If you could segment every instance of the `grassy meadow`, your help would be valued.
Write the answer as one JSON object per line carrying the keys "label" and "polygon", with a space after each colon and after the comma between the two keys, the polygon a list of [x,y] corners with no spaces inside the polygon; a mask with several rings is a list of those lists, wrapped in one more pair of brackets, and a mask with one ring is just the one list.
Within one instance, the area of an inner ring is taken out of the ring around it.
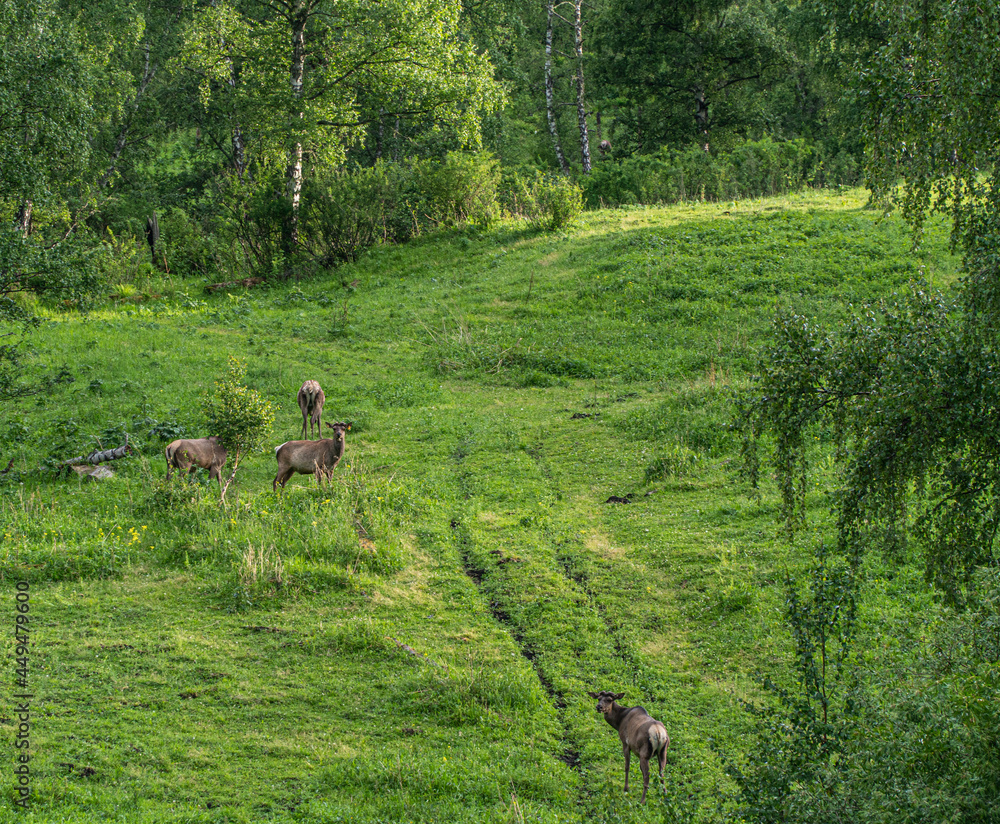
{"label": "grassy meadow", "polygon": [[[9,690],[2,716],[4,759],[0,821],[245,822],[710,822],[724,819],[731,789],[721,760],[753,758],[751,726],[739,700],[760,698],[755,672],[790,678],[783,578],[809,564],[809,546],[829,526],[825,487],[811,495],[812,532],[794,546],[779,539],[774,489],[753,502],[736,478],[737,438],[730,429],[731,396],[748,383],[779,306],[830,321],[919,277],[945,288],[958,276],[943,224],[932,223],[918,250],[901,222],[865,208],[865,192],[845,190],[743,202],[589,212],[565,233],[534,233],[515,223],[445,232],[377,250],[316,280],[207,295],[200,282],[172,276],[117,291],[87,315],[49,310],[33,342],[39,361],[74,375],[48,395],[8,405],[0,422],[0,463],[14,465],[0,480],[0,613],[13,625],[17,581],[30,587],[31,799],[27,812],[14,804],[17,715]],[[235,355],[247,361],[247,382],[276,407],[271,446],[299,436],[296,392],[304,379],[318,379],[326,393],[325,421],[349,421],[346,455],[326,488],[299,474],[275,495],[272,449],[246,458],[223,508],[208,478],[166,483],[163,447],[176,436],[203,437],[200,403]],[[637,758],[624,796],[621,746],[585,691],[616,690],[664,721],[671,735],[665,795],[652,787],[644,809]],[[863,608],[862,635],[907,627],[927,597],[918,572],[873,578]],[[101,446],[118,446],[127,434],[137,451],[112,465],[115,478],[94,484],[39,468]],[[17,656],[4,645],[4,683],[14,682]]]}

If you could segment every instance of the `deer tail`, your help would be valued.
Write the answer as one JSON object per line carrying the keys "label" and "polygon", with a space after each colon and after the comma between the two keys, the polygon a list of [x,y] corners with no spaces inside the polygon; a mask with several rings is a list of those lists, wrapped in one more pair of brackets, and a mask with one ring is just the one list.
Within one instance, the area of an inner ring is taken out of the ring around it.
{"label": "deer tail", "polygon": [[670,740],[665,727],[662,723],[653,725],[650,729],[649,734],[649,739],[653,752],[656,753],[665,750],[669,747]]}

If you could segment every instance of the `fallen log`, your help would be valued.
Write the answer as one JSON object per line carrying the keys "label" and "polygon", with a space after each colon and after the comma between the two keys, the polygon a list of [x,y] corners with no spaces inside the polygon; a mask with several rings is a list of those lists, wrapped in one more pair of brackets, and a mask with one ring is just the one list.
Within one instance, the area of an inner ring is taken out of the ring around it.
{"label": "fallen log", "polygon": [[104,450],[95,450],[88,454],[69,459],[63,462],[60,467],[69,467],[77,464],[81,464],[85,463],[94,465],[109,461],[117,460],[126,456],[132,454],[132,447],[127,442],[123,445],[114,449]]}

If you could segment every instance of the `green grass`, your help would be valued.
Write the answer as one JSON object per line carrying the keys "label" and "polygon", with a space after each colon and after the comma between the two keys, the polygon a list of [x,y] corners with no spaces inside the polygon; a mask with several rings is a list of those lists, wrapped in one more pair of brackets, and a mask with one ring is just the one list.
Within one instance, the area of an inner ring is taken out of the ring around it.
{"label": "green grass", "polygon": [[[137,292],[165,295],[128,305],[112,300],[86,317],[52,312],[34,340],[41,362],[70,368],[76,381],[7,409],[0,427],[0,458],[15,464],[0,486],[0,605],[13,621],[15,581],[31,582],[32,801],[28,816],[14,807],[11,775],[0,792],[0,820],[58,821],[575,822],[715,821],[724,814],[730,789],[717,752],[744,758],[753,744],[739,699],[757,696],[755,671],[786,672],[790,642],[782,626],[783,575],[808,563],[808,550],[778,541],[773,495],[752,503],[734,480],[728,400],[746,381],[778,305],[833,321],[857,304],[889,294],[918,274],[944,288],[957,276],[943,224],[933,224],[919,252],[902,225],[865,209],[862,192],[588,213],[571,232],[530,234],[517,225],[436,235],[403,247],[378,249],[324,278],[240,294],[200,297],[198,283],[135,284]],[[164,483],[163,445],[178,435],[203,436],[197,409],[232,354],[247,359],[249,383],[278,409],[272,444],[297,437],[301,421],[294,397],[303,379],[318,379],[327,393],[325,419],[350,421],[345,458],[328,488],[296,475],[281,496],[270,490],[276,466],[270,452],[246,460],[222,510],[211,483]],[[616,735],[597,714],[586,690],[617,689],[664,721],[671,733],[666,800],[652,791],[647,809],[622,794],[623,763]],[[38,470],[43,463],[118,444],[127,431],[138,452],[114,465],[116,478],[94,485]],[[882,613],[901,623],[921,608],[922,584],[913,576],[894,582],[908,598],[865,602],[873,627]],[[824,489],[810,497],[816,536],[828,529]],[[10,741],[18,724],[9,709],[0,719]],[[6,645],[3,667],[14,678],[14,646]]]}

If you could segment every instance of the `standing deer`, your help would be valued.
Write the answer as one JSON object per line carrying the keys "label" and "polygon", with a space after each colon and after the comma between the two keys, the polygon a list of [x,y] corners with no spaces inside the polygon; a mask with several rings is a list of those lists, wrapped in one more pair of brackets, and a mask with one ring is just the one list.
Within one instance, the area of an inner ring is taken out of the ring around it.
{"label": "standing deer", "polygon": [[175,468],[181,471],[189,470],[189,477],[199,467],[209,470],[209,478],[217,480],[221,486],[221,470],[227,459],[227,451],[221,446],[218,437],[212,436],[205,439],[175,440],[166,447],[165,454],[168,469],[166,478],[169,481]]}
{"label": "standing deer", "polygon": [[641,804],[645,804],[649,780],[649,762],[652,756],[658,754],[659,776],[665,792],[663,772],[670,740],[665,727],[661,722],[654,719],[640,706],[624,707],[615,702],[624,697],[624,693],[617,694],[605,691],[599,693],[587,692],[591,697],[598,700],[597,711],[602,713],[608,723],[618,731],[622,744],[625,761],[625,779],[624,792],[628,792],[628,778],[631,752],[635,752],[639,756],[643,779],[643,790]]}
{"label": "standing deer", "polygon": [[344,453],[345,443],[344,435],[349,426],[345,423],[340,422],[333,424],[326,423],[327,427],[334,430],[334,437],[326,439],[290,441],[275,448],[275,455],[278,465],[278,472],[271,486],[275,491],[280,483],[283,489],[286,482],[295,473],[315,475],[319,484],[323,478],[330,479],[334,470]]}
{"label": "standing deer", "polygon": [[309,425],[309,437],[311,438],[314,425],[317,437],[322,437],[321,415],[325,399],[325,395],[319,383],[314,380],[308,380],[303,383],[298,393],[297,400],[303,416],[302,437],[306,438],[307,421]]}

